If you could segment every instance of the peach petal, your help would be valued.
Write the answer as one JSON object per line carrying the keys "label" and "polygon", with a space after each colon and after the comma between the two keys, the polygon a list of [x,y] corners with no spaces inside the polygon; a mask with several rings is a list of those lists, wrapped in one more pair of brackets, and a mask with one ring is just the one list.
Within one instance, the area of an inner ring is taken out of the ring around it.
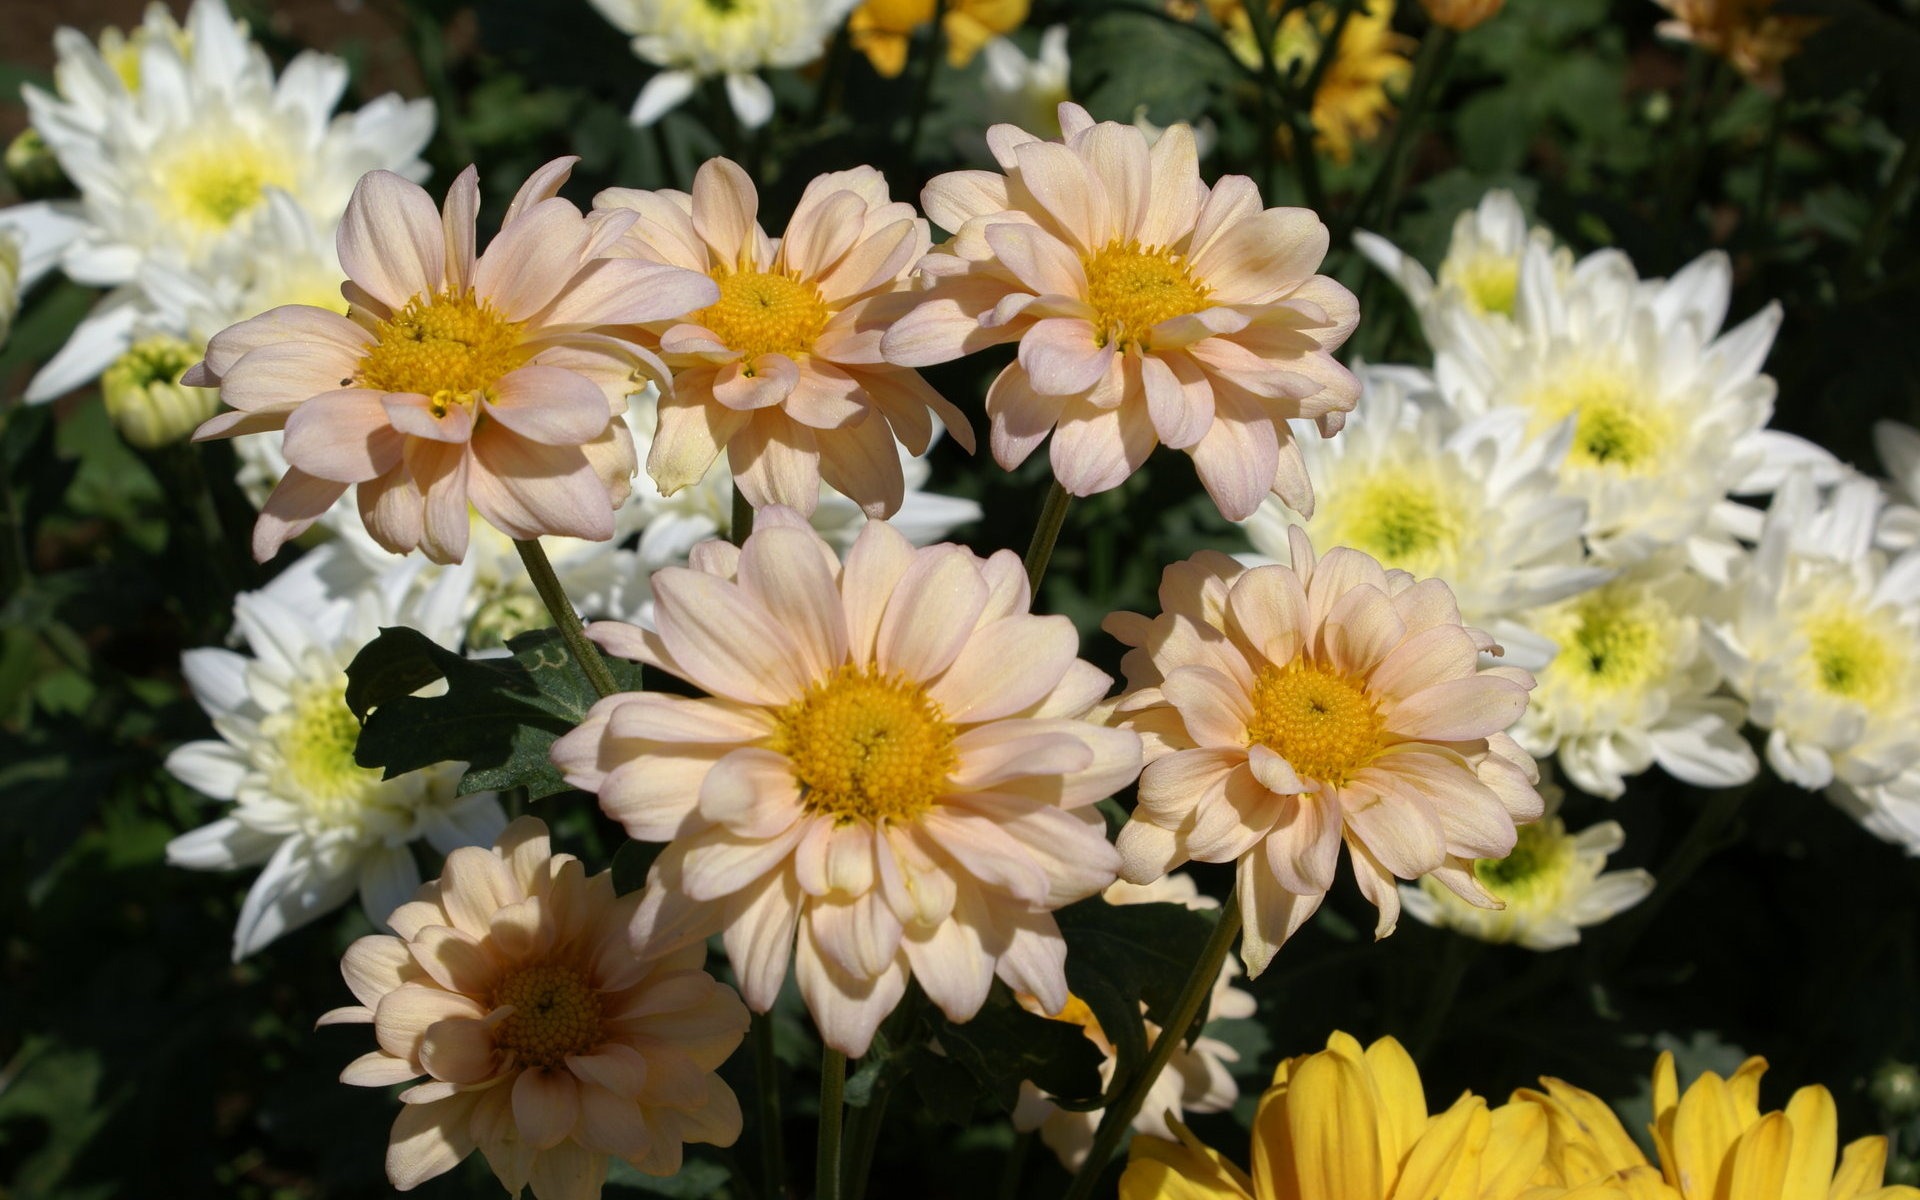
{"label": "peach petal", "polygon": [[719,286],[705,273],[633,259],[600,259],[581,267],[540,319],[547,326],[576,325],[591,326],[639,324],[681,318],[718,302]]}
{"label": "peach petal", "polygon": [[359,355],[326,342],[286,341],[257,346],[238,359],[220,380],[222,400],[234,408],[252,412],[285,412],[319,394],[334,392],[348,386],[358,370]]}
{"label": "peach petal", "polygon": [[435,413],[428,397],[415,393],[387,393],[378,397],[384,421],[397,431],[409,437],[464,446],[471,438],[474,426],[473,407],[463,403],[449,404],[443,412]]}
{"label": "peach petal", "polygon": [[1149,149],[1144,135],[1137,129],[1112,122],[1101,122],[1073,140],[1073,149],[1088,165],[1106,195],[1110,236],[1118,238],[1139,239],[1145,225],[1153,183]]}
{"label": "peach petal", "polygon": [[402,466],[387,473],[359,484],[356,490],[356,499],[361,518],[370,536],[382,547],[402,554],[418,545],[422,537],[423,499]]}
{"label": "peach petal", "polygon": [[1388,653],[1368,677],[1369,691],[1390,702],[1399,702],[1425,689],[1447,681],[1471,677],[1476,671],[1478,652],[1471,637],[1459,625],[1438,625],[1410,634]]}
{"label": "peach petal", "polygon": [[1087,279],[1078,257],[1054,236],[1038,227],[1014,224],[998,224],[987,229],[986,239],[1001,263],[1035,294],[1080,298],[1086,295]]}
{"label": "peach petal", "polygon": [[740,263],[742,254],[754,241],[758,202],[757,193],[749,176],[736,164],[724,157],[707,160],[697,171],[692,191],[692,222],[716,263],[732,267]]}
{"label": "peach petal", "polygon": [[1107,200],[1098,180],[1091,175],[1082,160],[1070,149],[1061,144],[1035,141],[1018,146],[1014,151],[1020,181],[1065,238],[1081,253],[1095,253],[1110,237]]}
{"label": "peach petal", "polygon": [[935,176],[923,189],[921,197],[922,208],[931,220],[945,230],[956,231],[969,220],[1007,210],[1009,206],[1007,179],[996,172],[981,170],[961,170]]}
{"label": "peach petal", "polygon": [[862,978],[844,970],[822,953],[813,936],[800,937],[796,957],[796,980],[826,1044],[851,1057],[865,1053],[881,1021],[891,1012],[904,994],[906,983],[904,957],[899,958],[876,978]]}
{"label": "peach petal", "polygon": [[817,898],[807,904],[804,938],[808,938],[833,965],[855,978],[870,979],[886,971],[898,955],[903,925],[878,894]]}
{"label": "peach petal", "polygon": [[420,1041],[428,1027],[439,1021],[455,1018],[479,1020],[487,1014],[468,997],[423,984],[407,984],[385,995],[375,1008],[375,1034],[381,1049],[392,1056],[417,1063]]}
{"label": "peach petal", "polygon": [[1192,230],[1207,190],[1200,177],[1196,139],[1190,126],[1183,123],[1168,127],[1149,152],[1150,188],[1137,236],[1144,246],[1171,246]]}
{"label": "peach petal", "polygon": [[516,434],[531,441],[554,446],[579,445],[599,437],[612,417],[602,390],[585,376],[554,366],[527,365],[501,378],[492,393],[484,398],[486,413]]}
{"label": "peach petal", "polygon": [[759,528],[741,549],[738,580],[741,591],[790,633],[809,677],[824,677],[848,659],[847,618],[843,608],[832,553],[811,528]]}
{"label": "peach petal", "polygon": [[390,428],[380,393],[365,388],[328,391],[311,398],[294,410],[287,419],[283,450],[288,462],[317,477],[343,483],[358,483],[377,478],[399,465],[404,447],[398,434]]}
{"label": "peach petal", "polygon": [[1044,1011],[1057,1012],[1064,1008],[1068,998],[1064,967],[1066,952],[1065,942],[1052,915],[1044,912],[1003,913],[1003,918],[1011,932],[996,964],[996,974],[1014,990],[1034,996]]}
{"label": "peach petal", "polygon": [[992,422],[991,445],[995,461],[1008,471],[1018,467],[1046,437],[1059,421],[1068,397],[1042,395],[1033,389],[1024,368],[1015,362],[1002,370],[989,389],[985,408]]}
{"label": "peach petal", "polygon": [[646,464],[648,472],[664,495],[669,495],[701,481],[722,449],[746,424],[748,415],[682,392],[660,398],[658,409],[658,426]]}
{"label": "peach petal", "polygon": [[1321,628],[1321,645],[1329,663],[1337,672],[1356,677],[1367,676],[1406,637],[1406,630],[1385,594],[1366,584],[1345,592],[1334,604]]}
{"label": "peach petal", "polygon": [[935,808],[920,818],[920,828],[977,883],[1035,907],[1046,903],[1051,888],[1046,873],[1015,837],[1000,825],[950,805]]}
{"label": "peach petal", "polygon": [[1086,393],[1106,376],[1115,355],[1115,346],[1110,342],[1104,345],[1093,325],[1084,319],[1055,317],[1035,322],[1020,339],[1019,364],[1027,372],[1029,386],[1041,394],[1075,396]]}
{"label": "peach petal", "polygon": [[503,219],[503,225],[513,223],[524,213],[541,202],[554,198],[571,175],[572,168],[580,161],[579,156],[569,155],[555,158],[541,165],[521,185],[510,202]]}
{"label": "peach petal", "polygon": [[994,722],[1020,712],[1040,702],[1057,685],[1071,663],[1077,659],[1078,640],[1068,619],[1059,616],[1035,617],[1023,613],[988,623],[972,631],[963,648],[927,693],[953,722]]}
{"label": "peach petal", "polygon": [[805,370],[796,370],[792,388],[783,400],[784,411],[793,419],[814,429],[825,430],[845,429],[866,417],[869,409],[862,396],[860,381],[845,371],[816,358]]}
{"label": "peach petal", "polygon": [[637,1097],[645,1088],[648,1075],[648,1064],[644,1055],[630,1045],[620,1042],[609,1042],[588,1055],[570,1055],[566,1060],[569,1069],[582,1081],[604,1089],[618,1096]]}
{"label": "peach petal", "polygon": [[786,632],[736,586],[687,569],[671,568],[654,574],[652,583],[656,599],[656,622],[663,644],[678,666],[704,691],[745,703],[777,708],[802,694],[810,681],[799,666],[799,653]]}
{"label": "peach petal", "polygon": [[1139,802],[1147,817],[1169,829],[1176,828],[1187,821],[1202,794],[1220,785],[1226,776],[1246,760],[1246,750],[1233,747],[1202,747],[1169,754],[1147,765],[1141,774]]}
{"label": "peach petal", "polygon": [[755,508],[782,504],[810,516],[818,506],[820,479],[820,444],[813,431],[774,411],[763,410],[752,415],[728,444],[729,464],[735,476],[735,484]]}
{"label": "peach petal", "polygon": [[466,446],[413,439],[407,443],[405,454],[406,469],[424,496],[421,549],[433,561],[444,564],[463,560],[471,529],[468,498],[469,457]]}
{"label": "peach petal", "polygon": [[411,297],[440,289],[445,281],[445,238],[440,213],[423,189],[388,170],[373,170],[364,175],[356,185],[338,230],[336,245],[341,266],[350,279],[392,310],[402,308]]}
{"label": "peach petal", "polygon": [[[738,836],[724,829],[711,830],[696,836],[686,844],[679,887],[691,898],[697,901],[718,901],[753,888],[756,882],[771,874],[791,874],[779,870],[807,830],[806,822],[796,820],[788,822],[782,830],[762,840]],[[800,816],[796,805],[788,811],[796,818]]]}
{"label": "peach petal", "polygon": [[551,535],[603,541],[613,537],[612,510],[605,487],[578,446],[550,446],[530,441],[497,424],[482,424],[471,442],[474,460],[468,483],[472,506],[494,526],[513,538],[528,539]]}
{"label": "peach petal", "polygon": [[1237,889],[1241,893],[1245,920],[1240,949],[1248,980],[1255,978],[1267,968],[1276,952],[1317,910],[1324,898],[1324,891],[1302,896],[1289,891],[1280,884],[1258,854],[1249,854],[1238,860]]}
{"label": "peach petal", "polygon": [[342,956],[342,974],[351,992],[361,1004],[370,1007],[376,1006],[382,996],[405,983],[420,977],[422,973],[407,946],[400,938],[387,935],[370,935],[356,939]]}
{"label": "peach petal", "polygon": [[863,664],[873,660],[877,652],[877,641],[887,606],[902,577],[916,563],[916,552],[907,538],[889,524],[871,521],[861,529],[846,557],[841,580],[842,603],[846,615],[847,649],[852,662]]}
{"label": "peach petal", "polygon": [[[746,747],[732,751],[719,759],[701,781],[698,810],[702,819],[725,828],[731,835],[752,839],[777,838],[803,817],[799,788],[789,759],[768,749]],[[688,869],[691,876],[701,875],[701,866],[690,852]],[[696,898],[715,898],[692,890],[700,886],[690,878],[687,885]]]}
{"label": "peach petal", "polygon": [[723,934],[727,953],[739,979],[740,996],[753,1011],[766,1012],[771,1008],[784,982],[793,950],[795,928],[800,909],[800,890],[789,872],[773,872],[764,877],[757,886],[730,899]]}
{"label": "peach petal", "polygon": [[1483,676],[1445,682],[1425,689],[1400,702],[1387,717],[1388,730],[1398,737],[1434,741],[1467,741],[1509,728],[1526,711],[1528,690],[1507,680]]}
{"label": "peach petal", "polygon": [[1235,222],[1193,255],[1192,268],[1197,277],[1205,279],[1223,304],[1265,303],[1283,296],[1311,277],[1325,257],[1330,234],[1311,209],[1277,207]]}
{"label": "peach petal", "polygon": [[1348,809],[1344,816],[1349,837],[1365,846],[1373,860],[1394,876],[1403,879],[1415,879],[1440,865],[1446,857],[1445,835],[1433,807],[1421,799],[1410,799],[1393,793],[1356,809]]}
{"label": "peach petal", "polygon": [[394,1056],[383,1051],[375,1050],[366,1053],[349,1062],[339,1075],[339,1081],[352,1086],[375,1087],[389,1087],[416,1079],[423,1073],[406,1059]]}
{"label": "peach petal", "polygon": [[1124,403],[1115,408],[1099,409],[1081,400],[1070,400],[1064,409],[1050,448],[1050,458],[1056,479],[1074,496],[1088,496],[1116,487],[1142,466],[1158,441],[1143,403]]}
{"label": "peach petal", "polygon": [[903,939],[902,946],[913,975],[930,1000],[951,1020],[964,1022],[979,1012],[994,980],[994,960],[986,953],[979,931],[968,923],[949,921],[927,928],[915,928]]}
{"label": "peach petal", "polygon": [[1215,412],[1213,391],[1204,371],[1184,354],[1156,355],[1145,355],[1138,364],[1149,416],[1160,442],[1172,449],[1186,449],[1198,443],[1213,425]]}
{"label": "peach petal", "polygon": [[512,1086],[512,1105],[515,1125],[521,1137],[533,1148],[543,1150],[556,1146],[571,1134],[579,1118],[580,1101],[578,1081],[567,1071],[557,1069],[531,1068],[522,1071]]}
{"label": "peach petal", "polygon": [[491,988],[499,971],[498,966],[475,938],[460,930],[444,926],[433,926],[421,930],[409,944],[412,956],[420,968],[444,989],[469,995],[483,995]]}
{"label": "peach petal", "polygon": [[931,680],[952,665],[970,637],[988,592],[971,554],[963,548],[949,545],[919,550],[895,587],[877,631],[875,660],[881,670],[915,680]]}
{"label": "peach petal", "polygon": [[251,549],[256,562],[266,562],[287,542],[305,532],[343,495],[347,484],[318,478],[296,467],[290,467],[263,506],[254,528]]}
{"label": "peach petal", "polygon": [[798,382],[800,371],[793,359],[784,354],[771,353],[758,356],[750,363],[732,362],[720,367],[712,389],[713,400],[726,407],[745,412],[779,405],[791,394]]}
{"label": "peach petal", "polygon": [[1299,777],[1290,763],[1263,743],[1255,743],[1248,747],[1248,763],[1253,775],[1266,790],[1277,795],[1292,796],[1311,791],[1311,787]]}
{"label": "peach petal", "polygon": [[385,1164],[388,1179],[397,1190],[406,1191],[457,1166],[476,1146],[471,1131],[471,1116],[479,1098],[477,1093],[464,1093],[432,1103],[404,1105],[393,1123]]}
{"label": "peach petal", "polygon": [[553,302],[580,269],[589,231],[582,215],[566,200],[551,198],[534,204],[504,226],[475,264],[474,290],[510,321],[527,321]]}
{"label": "peach petal", "polygon": [[448,288],[456,294],[464,293],[471,285],[476,249],[476,225],[480,202],[477,167],[469,165],[455,179],[448,189],[442,209],[442,231],[444,242],[444,275]]}
{"label": "peach petal", "polygon": [[1162,695],[1180,714],[1188,733],[1199,746],[1230,748],[1246,747],[1253,711],[1248,694],[1229,677],[1210,667],[1187,664],[1170,671],[1161,686]]}
{"label": "peach petal", "polygon": [[1224,517],[1237,522],[1251,516],[1270,490],[1280,458],[1279,439],[1271,422],[1248,403],[1231,393],[1216,390],[1217,417],[1208,432],[1189,452],[1202,483]]}
{"label": "peach petal", "polygon": [[1227,594],[1225,629],[1250,661],[1285,665],[1300,652],[1308,626],[1306,593],[1297,574],[1283,565],[1258,567],[1238,577]]}
{"label": "peach petal", "polygon": [[329,362],[342,355],[356,364],[373,337],[365,328],[330,310],[304,305],[283,305],[217,332],[208,343],[204,365],[217,380],[223,378],[245,354],[267,346],[285,344],[310,349],[326,347]]}
{"label": "peach petal", "polygon": [[423,1036],[419,1054],[421,1063],[434,1079],[456,1084],[472,1084],[491,1078],[497,1069],[495,1056],[487,1022],[461,1018],[452,1018],[436,1022],[427,1028]]}
{"label": "peach petal", "polygon": [[986,790],[1011,780],[1030,777],[1066,775],[1087,769],[1094,762],[1091,747],[1067,731],[1021,721],[998,721],[963,733],[953,744],[960,760],[950,777],[953,786],[963,792]]}
{"label": "peach petal", "polygon": [[1294,797],[1280,823],[1269,832],[1265,845],[1268,868],[1283,889],[1301,895],[1325,894],[1334,884],[1343,825],[1340,815],[1328,800],[1318,794],[1303,794]]}

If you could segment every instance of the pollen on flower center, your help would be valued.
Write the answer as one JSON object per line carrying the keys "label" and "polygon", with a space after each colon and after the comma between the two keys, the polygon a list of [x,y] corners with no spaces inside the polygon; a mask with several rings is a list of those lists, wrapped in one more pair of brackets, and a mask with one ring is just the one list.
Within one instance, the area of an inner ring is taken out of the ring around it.
{"label": "pollen on flower center", "polygon": [[713,276],[720,289],[720,300],[691,319],[715,333],[722,344],[742,354],[748,362],[762,354],[777,353],[795,357],[809,352],[831,316],[817,288],[785,275],[752,271],[720,272]]}
{"label": "pollen on flower center", "polygon": [[1095,311],[1096,336],[1102,346],[1117,341],[1121,347],[1147,344],[1151,327],[1174,317],[1206,309],[1210,292],[1194,279],[1184,256],[1166,250],[1141,247],[1137,241],[1114,241],[1083,261],[1088,284],[1087,301]]}
{"label": "pollen on flower center", "polygon": [[341,826],[353,824],[361,814],[369,790],[380,781],[381,771],[359,766],[353,758],[361,727],[344,699],[344,688],[313,687],[262,725],[278,747],[290,795],[299,799],[310,815],[324,825]]}
{"label": "pollen on flower center", "polygon": [[1896,656],[1886,639],[1866,621],[1845,613],[1822,616],[1802,627],[1808,643],[1807,657],[1815,687],[1833,696],[1870,706],[1890,699],[1895,690]]}
{"label": "pollen on flower center", "polygon": [[506,320],[495,308],[469,291],[458,295],[445,290],[430,295],[414,297],[398,314],[376,326],[376,341],[368,348],[358,367],[357,385],[381,391],[421,394],[431,398],[435,415],[443,415],[453,403],[471,403],[524,363],[526,355],[520,344],[520,324]]}
{"label": "pollen on flower center", "polygon": [[778,725],[772,748],[789,758],[807,812],[832,816],[836,822],[909,820],[930,810],[946,789],[946,779],[958,760],[953,747],[955,731],[919,684],[848,665],[839,669],[776,714]]}
{"label": "pollen on flower center", "polygon": [[1455,553],[1464,532],[1464,522],[1439,485],[1433,479],[1424,479],[1398,470],[1373,476],[1356,487],[1335,514],[1335,529],[1328,532],[1330,541],[1365,551],[1387,565],[1422,575],[1445,574],[1438,568]]}
{"label": "pollen on flower center", "polygon": [[604,1040],[602,1026],[603,1012],[599,996],[576,967],[552,963],[527,966],[507,976],[491,994],[492,1007],[512,1006],[513,1010],[492,1032],[496,1048],[513,1053],[524,1066],[554,1067],[560,1065],[568,1055],[588,1054]]}
{"label": "pollen on flower center", "polygon": [[1361,684],[1327,668],[1300,658],[1282,667],[1267,666],[1257,676],[1252,696],[1254,714],[1248,725],[1249,744],[1263,744],[1283,757],[1301,778],[1341,785],[1376,756],[1383,745],[1384,720]]}
{"label": "pollen on flower center", "polygon": [[1567,461],[1574,465],[1628,474],[1643,474],[1654,471],[1669,440],[1671,420],[1636,396],[1632,383],[1604,371],[1593,370],[1577,373],[1542,390],[1532,399],[1543,424],[1555,424],[1572,416],[1575,430]]}
{"label": "pollen on flower center", "polygon": [[1513,316],[1518,287],[1519,265],[1517,261],[1500,255],[1480,253],[1458,262],[1449,261],[1442,266],[1442,280],[1459,288],[1461,292],[1480,312]]}
{"label": "pollen on flower center", "polygon": [[287,186],[293,179],[291,169],[276,156],[248,144],[230,144],[225,139],[188,146],[167,158],[158,171],[166,201],[178,216],[190,224],[211,232],[223,231],[262,202],[268,186]]}
{"label": "pollen on flower center", "polygon": [[1668,666],[1660,612],[1650,610],[1648,604],[1619,589],[1603,588],[1576,601],[1571,610],[1572,621],[1559,635],[1562,647],[1552,667],[1576,677],[1591,691],[1623,691],[1644,685]]}
{"label": "pollen on flower center", "polygon": [[1497,897],[1510,903],[1528,900],[1557,889],[1573,859],[1572,840],[1566,837],[1561,823],[1556,819],[1519,826],[1514,850],[1504,859],[1480,859],[1473,864],[1475,877]]}

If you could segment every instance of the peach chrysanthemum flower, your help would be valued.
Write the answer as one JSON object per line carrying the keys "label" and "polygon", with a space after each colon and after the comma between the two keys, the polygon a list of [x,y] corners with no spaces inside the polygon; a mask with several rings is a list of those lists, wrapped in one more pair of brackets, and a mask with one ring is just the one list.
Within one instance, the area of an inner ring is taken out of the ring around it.
{"label": "peach chrysanthemum flower", "polygon": [[742,1113],[731,1089],[714,1073],[745,1036],[749,1016],[734,993],[701,970],[705,947],[697,944],[654,956],[634,952],[627,930],[641,893],[616,898],[610,871],[588,878],[576,858],[551,852],[546,825],[524,816],[505,829],[494,848],[467,847],[448,855],[442,877],[389,917],[398,936],[363,936],[344,955],[342,973],[359,1004],[325,1013],[319,1024],[371,1023],[380,1047],[349,1064],[340,1078],[351,1085],[383,1087],[429,1077],[403,1093],[387,1157],[387,1176],[403,1192],[447,1171],[477,1148],[512,1195],[530,1185],[537,1200],[588,1200],[599,1195],[612,1156],[654,1176],[676,1173],[685,1142],[731,1145],[741,1131]]}
{"label": "peach chrysanthemum flower", "polygon": [[337,235],[348,315],[303,305],[282,306],[220,332],[182,382],[217,387],[232,409],[201,425],[196,441],[285,428],[284,454],[290,466],[256,523],[252,551],[262,562],[309,527],[352,485],[369,535],[395,554],[419,548],[434,562],[460,562],[468,542],[470,507],[511,538],[558,535],[604,541],[614,535],[613,511],[628,493],[635,464],[631,437],[619,415],[647,377],[669,386],[665,370],[652,356],[608,333],[605,327],[677,316],[712,302],[717,290],[702,274],[603,255],[635,218],[628,214],[590,219],[557,194],[576,160],[567,157],[542,166],[520,189],[488,250],[476,258],[477,173],[470,167],[454,181],[442,213],[421,188],[388,171],[369,172],[356,187]]}
{"label": "peach chrysanthemum flower", "polygon": [[640,216],[613,251],[711,276],[718,286],[718,301],[670,326],[656,326],[649,336],[675,374],[674,387],[659,403],[658,427],[645,467],[664,495],[699,482],[724,447],[738,486],[755,507],[779,504],[812,514],[823,479],[877,518],[896,513],[905,494],[896,438],[915,456],[924,452],[932,435],[931,411],[969,452],[975,443],[966,417],[911,370],[887,364],[878,353],[882,331],[913,302],[906,290],[912,266],[929,245],[928,226],[907,203],[891,201],[883,175],[871,167],[820,175],[808,184],[780,241],[770,240],[757,221],[758,195],[746,172],[728,159],[712,159],[697,171],[692,193],[608,189],[594,199],[596,211]]}
{"label": "peach chrysanthemum flower", "polygon": [[828,1044],[852,1057],[861,1053],[912,977],[949,1018],[964,1022],[979,1010],[996,975],[1052,1013],[1066,1006],[1065,945],[1051,911],[1108,887],[1119,863],[1094,804],[1131,782],[1139,769],[1139,737],[1084,719],[1111,681],[1077,656],[1078,638],[1066,617],[1030,615],[1026,573],[1011,551],[983,559],[951,543],[918,549],[883,521],[866,525],[842,563],[794,510],[769,506],[742,548],[710,541],[695,549],[691,566],[653,575],[657,633],[611,622],[588,629],[602,647],[688,681],[709,697],[630,692],[605,698],[551,752],[567,781],[599,794],[602,808],[638,840],[672,841],[656,862],[634,932],[664,947],[720,930],[749,1006],[769,1009],[794,959],[800,990]]}
{"label": "peach chrysanthemum flower", "polygon": [[1295,208],[1265,209],[1251,180],[1228,175],[1210,189],[1200,179],[1194,135],[1186,125],[1172,125],[1152,147],[1137,127],[1093,121],[1084,108],[1066,102],[1058,108],[1065,143],[1045,141],[1007,124],[989,130],[988,144],[1005,174],[974,170],[936,176],[922,194],[927,214],[955,236],[919,263],[932,285],[920,304],[886,333],[881,346],[889,361],[916,367],[944,362],[994,344],[1019,341],[1018,361],[999,374],[986,397],[995,460],[1011,470],[1052,431],[1052,471],[1068,492],[1082,497],[1115,487],[1139,468],[1157,443],[1189,453],[1210,496],[1229,519],[1244,520],[1270,491],[1297,509],[1312,507],[1311,486],[1287,420],[1316,417],[1329,436],[1358,399],[1358,383],[1332,356],[1358,323],[1357,303],[1345,288],[1316,272],[1328,246],[1328,231],[1311,211]]}
{"label": "peach chrysanthemum flower", "polygon": [[1505,732],[1524,711],[1533,679],[1520,669],[1478,665],[1491,639],[1464,624],[1446,583],[1387,570],[1365,553],[1341,546],[1317,560],[1304,532],[1290,528],[1291,566],[1244,567],[1222,554],[1207,551],[1165,569],[1159,617],[1113,613],[1104,628],[1132,648],[1122,661],[1127,683],[1115,720],[1142,733],[1147,759],[1135,812],[1118,839],[1124,878],[1144,884],[1187,861],[1235,862],[1246,925],[1241,950],[1250,978],[1264,969],[1275,951],[1318,907],[1332,883],[1344,839],[1362,892],[1380,909],[1376,937],[1392,933],[1401,908],[1395,880],[1431,876],[1475,905],[1500,906],[1475,880],[1471,859],[1506,857],[1516,844],[1515,826],[1542,816],[1536,764]]}

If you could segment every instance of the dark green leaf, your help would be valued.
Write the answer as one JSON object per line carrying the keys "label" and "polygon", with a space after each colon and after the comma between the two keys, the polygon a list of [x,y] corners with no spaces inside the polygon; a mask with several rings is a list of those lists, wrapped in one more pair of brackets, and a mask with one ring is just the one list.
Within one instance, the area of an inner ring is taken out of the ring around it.
{"label": "dark green leaf", "polygon": [[1023,1008],[1005,986],[997,982],[978,1015],[962,1025],[934,1016],[935,1035],[944,1051],[970,1074],[981,1092],[1009,1112],[1017,1101],[1020,1082],[1028,1079],[1052,1095],[1071,1102],[1091,1102],[1102,1093],[1098,1072],[1103,1056],[1078,1024],[1039,1017]]}

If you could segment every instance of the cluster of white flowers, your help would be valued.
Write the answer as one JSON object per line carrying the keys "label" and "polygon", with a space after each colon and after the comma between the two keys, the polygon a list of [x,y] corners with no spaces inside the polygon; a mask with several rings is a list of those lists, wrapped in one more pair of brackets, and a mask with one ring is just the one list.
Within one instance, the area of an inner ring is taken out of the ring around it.
{"label": "cluster of white flowers", "polygon": [[[1767,760],[1782,777],[1827,795],[1877,834],[1920,850],[1920,432],[1886,422],[1875,433],[1890,481],[1865,480],[1807,441],[1771,428],[1776,384],[1762,369],[1782,316],[1776,304],[1727,329],[1733,273],[1725,254],[1707,253],[1669,279],[1642,279],[1625,255],[1608,249],[1579,259],[1548,230],[1530,225],[1514,195],[1497,190],[1456,220],[1447,256],[1433,272],[1379,237],[1359,233],[1358,247],[1404,291],[1435,354],[1431,369],[1371,365],[1358,370],[1366,391],[1339,438],[1302,441],[1318,504],[1307,514],[1272,500],[1245,525],[1256,554],[1286,561],[1288,527],[1302,525],[1316,544],[1352,544],[1396,568],[1449,581],[1467,621],[1490,631],[1510,663],[1536,672],[1538,683],[1514,738],[1533,755],[1556,757],[1564,776],[1586,793],[1614,799],[1651,766],[1699,787],[1734,787],[1755,778],[1761,764],[1742,730],[1750,723],[1767,734]],[[1409,912],[1481,937],[1548,949],[1645,894],[1639,876],[1599,873],[1622,833],[1609,822],[1572,837],[1555,821],[1536,828],[1507,862],[1482,864],[1517,897],[1498,917],[1457,909],[1431,890],[1409,889]]]}
{"label": "cluster of white flowers", "polygon": [[343,60],[314,52],[300,53],[277,77],[266,55],[220,0],[196,0],[182,26],[157,2],[130,35],[111,29],[96,43],[72,28],[56,34],[55,92],[24,89],[32,124],[79,193],[77,200],[33,203],[0,212],[0,223],[25,235],[25,284],[55,265],[77,282],[111,290],[28,386],[29,402],[46,402],[94,379],[138,344],[152,358],[161,345],[178,345],[190,363],[214,331],[282,303],[311,303],[344,310],[332,235],[358,178],[379,167],[421,179],[427,171],[419,156],[435,125],[431,103],[386,95],[351,114],[333,115],[349,78]]}

